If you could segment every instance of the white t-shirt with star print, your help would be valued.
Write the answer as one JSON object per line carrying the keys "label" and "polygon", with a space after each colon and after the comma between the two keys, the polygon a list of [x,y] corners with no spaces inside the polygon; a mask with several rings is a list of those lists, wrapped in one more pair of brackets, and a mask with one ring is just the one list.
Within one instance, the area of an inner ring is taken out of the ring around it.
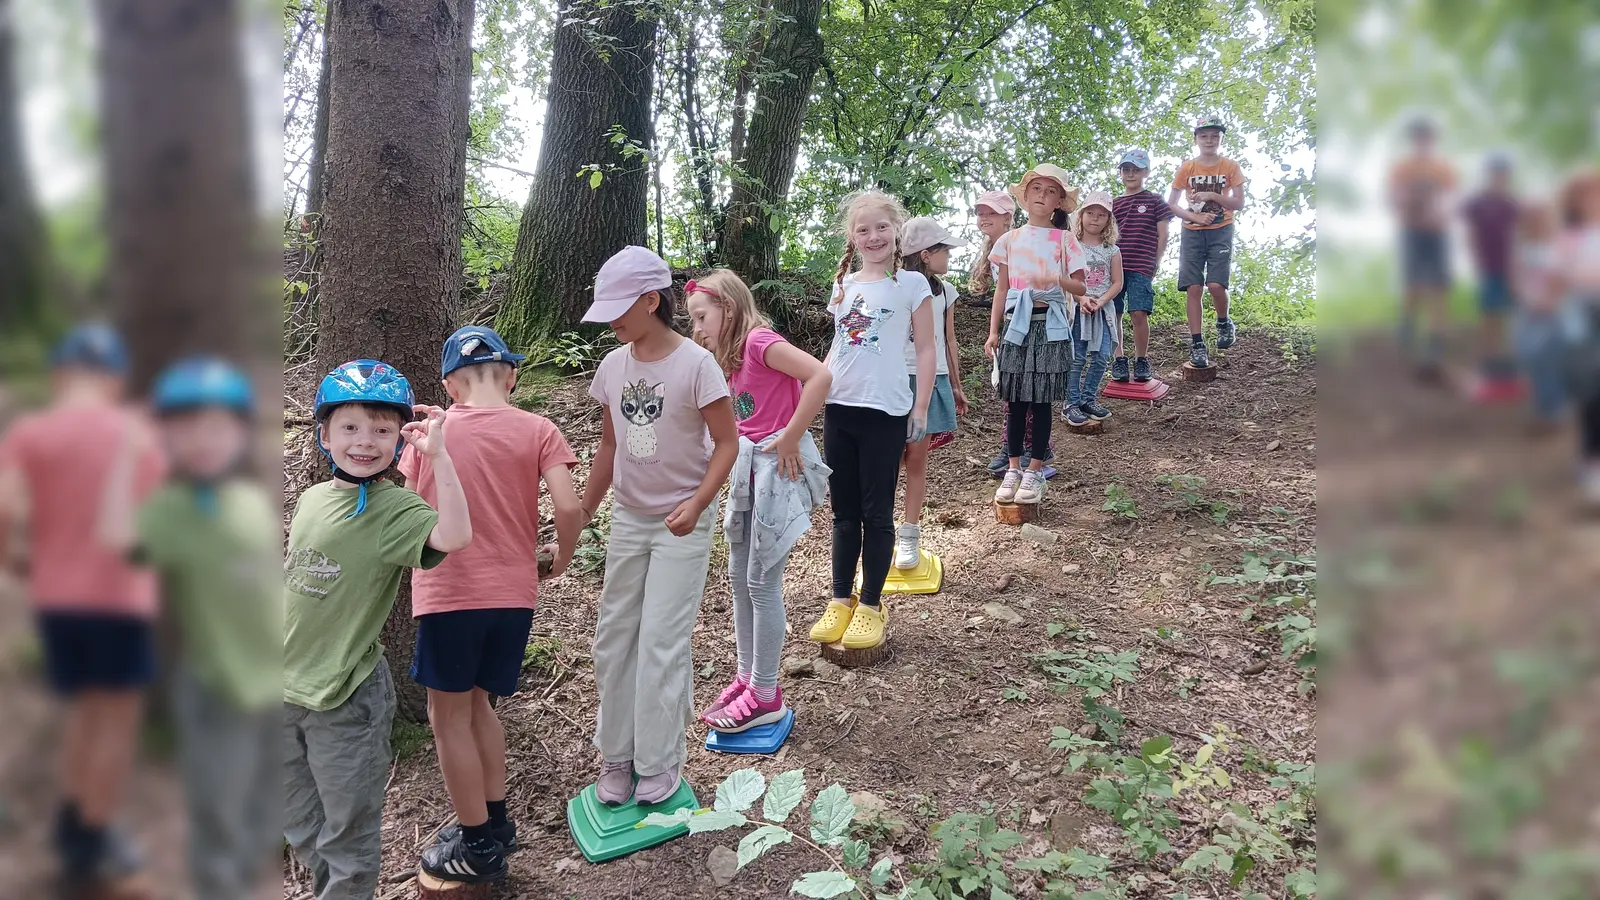
{"label": "white t-shirt with star print", "polygon": [[828,358],[833,380],[827,403],[878,409],[892,416],[908,415],[915,401],[906,375],[905,348],[911,337],[911,316],[931,294],[929,283],[921,273],[899,270],[895,276],[862,282],[855,273],[846,277],[830,299],[829,308],[835,322],[835,333]]}

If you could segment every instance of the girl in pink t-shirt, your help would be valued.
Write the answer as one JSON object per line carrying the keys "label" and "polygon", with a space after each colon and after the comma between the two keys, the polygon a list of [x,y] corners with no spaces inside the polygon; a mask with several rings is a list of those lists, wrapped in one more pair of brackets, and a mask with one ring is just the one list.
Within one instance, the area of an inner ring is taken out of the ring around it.
{"label": "girl in pink t-shirt", "polygon": [[[774,459],[779,478],[800,482],[807,468],[803,446],[816,458],[815,443],[807,430],[825,404],[833,378],[827,367],[777,334],[758,309],[753,295],[738,275],[724,268],[686,286],[686,302],[697,340],[713,353],[728,379],[741,440],[756,446],[746,451]],[[738,675],[700,716],[702,722],[717,730],[732,733],[781,720],[786,712],[778,682],[778,669],[786,631],[781,582],[788,555],[787,547],[763,565],[755,554],[757,522],[771,522],[780,517],[772,510],[755,508],[763,500],[774,504],[783,498],[758,493],[750,510],[730,509],[729,572],[733,596]],[[758,464],[752,461],[751,479],[755,479]]]}
{"label": "girl in pink t-shirt", "polygon": [[1554,245],[1559,286],[1566,299],[1564,315],[1568,346],[1564,352],[1567,379],[1574,400],[1579,424],[1583,498],[1587,506],[1600,510],[1600,170],[1586,170],[1572,177],[1563,191],[1562,204],[1566,229]]}

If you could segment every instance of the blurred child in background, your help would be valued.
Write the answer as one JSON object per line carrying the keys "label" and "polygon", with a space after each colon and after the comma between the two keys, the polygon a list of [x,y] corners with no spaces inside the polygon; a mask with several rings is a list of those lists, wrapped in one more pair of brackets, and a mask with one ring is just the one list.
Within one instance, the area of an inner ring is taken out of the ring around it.
{"label": "blurred child in background", "polygon": [[16,522],[26,522],[29,553],[27,592],[37,616],[49,681],[67,707],[59,751],[61,806],[54,832],[55,849],[68,883],[112,882],[137,870],[142,862],[129,840],[112,825],[135,758],[145,689],[155,678],[154,622],[158,608],[155,579],[91,536],[97,533],[103,497],[119,456],[126,456],[131,497],[142,502],[162,481],[163,464],[149,423],[122,404],[128,356],[118,335],[107,326],[87,323],[68,334],[52,353],[52,400],[46,409],[20,417],[0,440],[0,559],[7,558],[6,540]]}
{"label": "blurred child in background", "polygon": [[1600,510],[1600,170],[1587,170],[1569,180],[1563,198],[1564,230],[1556,244],[1557,269],[1568,307],[1563,313],[1567,343],[1565,354],[1566,369],[1579,422],[1582,465],[1582,488],[1586,505]]}
{"label": "blurred child in background", "polygon": [[1559,424],[1565,403],[1565,394],[1560,313],[1562,302],[1555,252],[1555,241],[1558,230],[1555,210],[1548,204],[1535,203],[1525,206],[1518,216],[1516,243],[1512,257],[1511,280],[1517,305],[1513,334],[1520,365],[1529,380],[1535,428],[1548,433]]}
{"label": "blurred child in background", "polygon": [[1402,352],[1416,360],[1421,377],[1435,378],[1440,370],[1447,311],[1447,297],[1451,282],[1448,227],[1448,212],[1456,182],[1455,170],[1436,153],[1437,133],[1431,121],[1417,118],[1410,126],[1411,153],[1392,168],[1388,182],[1388,199],[1400,222],[1399,259],[1403,276],[1404,294],[1399,336]]}
{"label": "blurred child in background", "polygon": [[189,823],[191,884],[196,900],[236,900],[250,895],[279,864],[274,858],[282,822],[282,787],[278,737],[282,691],[281,523],[271,496],[244,475],[253,414],[253,392],[245,375],[221,359],[198,357],[172,364],[156,380],[151,401],[172,470],[172,478],[136,509],[133,504],[135,463],[150,447],[130,445],[117,461],[103,501],[100,535],[105,545],[156,571],[179,641],[177,669],[171,681]]}
{"label": "blurred child in background", "polygon": [[1512,252],[1518,219],[1518,201],[1511,191],[1511,163],[1509,157],[1497,154],[1489,159],[1486,168],[1487,182],[1483,190],[1469,198],[1464,208],[1470,245],[1477,269],[1482,333],[1481,360],[1483,378],[1490,381],[1505,381],[1515,377],[1515,368],[1510,358],[1506,334],[1506,320],[1516,305],[1511,283]]}

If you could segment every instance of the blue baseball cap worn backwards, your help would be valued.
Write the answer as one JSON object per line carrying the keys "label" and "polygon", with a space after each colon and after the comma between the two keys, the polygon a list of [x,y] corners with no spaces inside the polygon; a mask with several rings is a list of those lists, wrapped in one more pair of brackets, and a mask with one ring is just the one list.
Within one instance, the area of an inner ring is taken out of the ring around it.
{"label": "blue baseball cap worn backwards", "polygon": [[496,362],[503,362],[515,365],[526,360],[526,356],[511,352],[507,342],[491,328],[485,326],[469,325],[459,329],[446,340],[441,355],[441,379],[463,366]]}
{"label": "blue baseball cap worn backwards", "polygon": [[97,370],[116,375],[125,375],[128,367],[128,355],[124,343],[116,331],[108,325],[95,322],[80,325],[74,328],[55,346],[50,355],[50,364],[56,368],[79,368]]}

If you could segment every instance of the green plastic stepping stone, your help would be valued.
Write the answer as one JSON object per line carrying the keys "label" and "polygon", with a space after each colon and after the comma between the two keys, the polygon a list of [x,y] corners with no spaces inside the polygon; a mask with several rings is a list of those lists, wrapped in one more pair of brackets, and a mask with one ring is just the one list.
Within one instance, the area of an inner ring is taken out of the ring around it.
{"label": "green plastic stepping stone", "polygon": [[692,789],[686,780],[680,779],[678,788],[670,797],[660,803],[642,806],[632,799],[625,804],[613,807],[599,801],[593,784],[586,786],[580,794],[569,801],[567,807],[568,824],[575,841],[587,860],[594,863],[607,861],[655,846],[688,833],[687,824],[670,827],[651,826],[640,828],[635,826],[651,813],[671,814],[680,809],[699,809],[699,804]]}

